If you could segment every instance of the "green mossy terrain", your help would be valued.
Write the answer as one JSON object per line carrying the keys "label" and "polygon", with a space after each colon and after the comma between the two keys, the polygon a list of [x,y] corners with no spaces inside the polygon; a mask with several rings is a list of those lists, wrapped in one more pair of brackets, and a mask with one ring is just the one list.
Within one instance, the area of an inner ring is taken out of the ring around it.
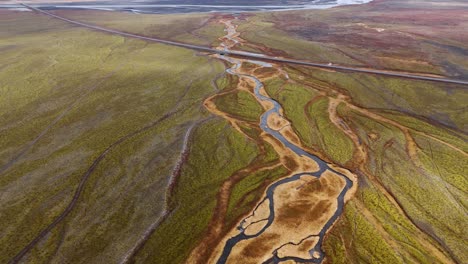
{"label": "green mossy terrain", "polygon": [[321,148],[327,153],[329,153],[331,159],[339,164],[344,164],[352,159],[354,148],[352,141],[330,121],[327,109],[329,103],[326,98],[322,98],[309,106],[307,114],[310,116],[311,122],[311,127],[316,127],[317,135],[320,139]]}
{"label": "green mossy terrain", "polygon": [[200,126],[194,134],[195,140],[192,145],[189,158],[184,166],[178,183],[170,202],[175,211],[165,220],[146,244],[142,251],[137,257],[137,262],[153,263],[182,263],[201,237],[209,222],[216,202],[216,195],[221,184],[230,176],[250,163],[258,153],[255,144],[245,139],[240,133],[236,131],[224,120],[216,119]]}
{"label": "green mossy terrain", "polygon": [[269,184],[282,177],[287,176],[288,171],[282,166],[271,169],[260,171],[252,174],[245,178],[236,185],[230,198],[226,221],[232,223],[240,217],[245,215],[245,213],[250,211],[263,196],[263,189]]}
{"label": "green mossy terrain", "polygon": [[144,14],[136,14],[124,12],[91,11],[61,10],[56,12],[60,15],[72,19],[109,28],[142,35],[199,45],[212,46],[216,46],[219,42],[218,38],[224,35],[224,27],[220,24],[209,14],[174,14],[170,15]]}
{"label": "green mossy terrain", "polygon": [[301,82],[313,87],[317,85],[333,87],[352,98],[354,104],[370,109],[374,109],[388,112],[392,111],[397,114],[406,116],[406,119],[412,118],[417,118],[430,123],[462,132],[467,130],[468,116],[463,106],[463,102],[468,100],[468,95],[466,89],[463,85],[442,84],[433,82],[421,81],[415,81],[403,79],[386,77],[380,77],[369,74],[345,73],[331,72],[309,68],[299,68],[295,67],[290,69],[289,74],[293,79],[304,79],[304,75],[309,77]]}
{"label": "green mossy terrain", "polygon": [[[2,169],[0,184],[3,191],[0,222],[5,228],[1,241],[0,262],[7,262],[42,230],[61,214],[71,201],[76,189],[93,162],[100,161],[87,179],[73,210],[24,258],[31,263],[118,263],[138,242],[149,227],[160,220],[166,210],[170,213],[135,259],[161,263],[181,263],[202,236],[212,215],[219,186],[234,173],[253,162],[267,166],[278,163],[278,157],[270,145],[262,143],[262,155],[254,142],[235,130],[224,120],[212,117],[203,107],[203,100],[216,92],[216,88],[223,90],[231,89],[235,78],[220,77],[224,70],[223,64],[208,57],[197,56],[189,50],[108,35],[72,26],[43,16],[30,13],[4,13],[1,18],[6,31],[1,31],[0,49],[4,51],[0,74],[1,92],[6,95],[0,98],[2,136],[0,158]],[[267,184],[288,172],[282,166],[246,177],[233,191],[227,222],[229,228],[258,200]],[[219,107],[237,117],[256,124],[263,109],[248,92],[232,92],[218,98]],[[167,189],[175,164],[179,162],[184,138],[192,125],[188,153],[169,197]],[[250,137],[259,140],[258,127],[242,127]]]}
{"label": "green mossy terrain", "polygon": [[231,92],[218,96],[213,100],[219,110],[223,112],[228,113],[237,117],[242,120],[253,122],[258,122],[262,113],[263,113],[263,109],[261,106],[251,94],[245,91],[239,90]]}
{"label": "green mossy terrain", "polygon": [[[0,263],[6,263],[65,210],[82,182],[83,188],[71,211],[22,259],[28,263],[119,263],[136,246],[152,225],[157,227],[133,259],[136,263],[183,263],[192,250],[209,230],[221,185],[241,174],[230,189],[222,233],[227,231],[260,200],[267,185],[289,173],[270,144],[261,139],[258,121],[264,110],[250,93],[233,89],[239,78],[224,74],[225,64],[192,51],[88,30],[33,13],[0,10],[0,178]],[[287,119],[305,147],[328,162],[349,169],[358,176],[358,190],[324,241],[325,263],[439,263],[444,261],[462,264],[468,258],[466,233],[468,124],[466,87],[461,86],[352,73],[341,73],[297,66],[279,65],[290,77],[270,79],[264,83],[266,92],[281,104]],[[458,78],[467,77],[466,41],[449,30],[458,31],[462,25],[454,20],[432,29],[430,25],[413,23],[406,12],[391,23],[385,22],[402,2],[378,1],[369,5],[341,7],[322,11],[306,11],[250,14],[238,21],[241,37],[249,41],[242,50],[278,53],[284,56],[350,65],[447,75]],[[144,15],[96,11],[53,11],[66,17],[128,32],[207,46],[216,45],[224,29],[211,15]],[[213,100],[217,108],[236,120],[239,132],[226,121],[209,113],[203,106],[204,99],[219,93]],[[339,94],[346,96],[348,104],[339,104],[336,113],[344,127],[336,126],[330,119],[329,104]],[[422,7],[420,0],[402,3],[427,17],[435,15],[432,7]],[[366,150],[365,161],[358,164],[354,159],[357,145]],[[359,138],[357,143],[342,130],[346,127]],[[453,8],[439,10],[446,16]],[[389,8],[388,14],[381,13],[384,5]],[[253,64],[245,63],[242,67],[251,68]]]}
{"label": "green mossy terrain", "polygon": [[340,164],[344,164],[351,159],[354,147],[351,140],[332,123],[329,117],[328,110],[328,99],[319,95],[317,91],[297,84],[290,84],[278,79],[273,79],[265,84],[266,91],[276,100],[282,105],[286,118],[291,121],[293,128],[302,141],[307,146],[313,150],[325,153],[330,159]]}
{"label": "green mossy terrain", "polygon": [[[340,219],[326,241],[325,248],[328,253],[328,263],[360,263],[364,262],[381,263],[431,263],[438,262],[430,249],[416,238],[430,243],[455,261],[465,258],[463,232],[466,227],[464,213],[465,204],[464,199],[467,184],[463,176],[467,164],[459,161],[465,159],[451,149],[434,143],[434,149],[428,158],[428,152],[432,147],[422,140],[427,140],[427,137],[416,136],[416,141],[421,148],[417,157],[422,163],[423,167],[418,166],[406,153],[404,136],[397,128],[371,120],[355,113],[342,109],[340,114],[347,117],[361,133],[360,137],[368,147],[370,160],[367,167],[372,174],[378,177],[377,181],[370,179],[368,175],[360,174],[360,185],[354,201],[346,205],[346,216]],[[377,140],[368,140],[365,131],[378,131],[379,136]],[[340,259],[338,254],[330,253],[344,250],[354,261]],[[391,247],[384,255],[376,245]],[[397,204],[390,202],[389,197],[383,194],[382,190],[388,193]],[[365,208],[356,208],[355,203],[361,203]],[[375,230],[376,224],[383,228]],[[434,168],[444,168],[437,172]],[[368,228],[359,228],[365,224]],[[378,189],[376,184],[381,185]]]}
{"label": "green mossy terrain", "polygon": [[[2,198],[0,216],[3,235],[0,239],[0,262],[7,262],[65,209],[86,172],[102,153],[106,153],[89,177],[74,208],[61,223],[26,256],[31,263],[114,263],[120,261],[150,225],[161,217],[164,207],[167,184],[180,154],[185,133],[191,125],[198,124],[209,116],[202,104],[204,99],[215,92],[211,80],[224,71],[223,63],[195,55],[193,51],[109,35],[71,26],[65,23],[28,12],[2,12],[0,17],[2,25],[0,47],[2,54],[0,84],[0,125],[1,129],[0,152]],[[243,160],[251,158],[255,151],[247,146],[241,149],[240,161],[233,160],[230,166],[241,166]],[[211,161],[205,159],[191,163],[199,171],[207,170]],[[236,141],[246,142],[241,136],[229,138],[233,146],[242,146]],[[199,134],[193,134],[189,140],[198,142]]]}

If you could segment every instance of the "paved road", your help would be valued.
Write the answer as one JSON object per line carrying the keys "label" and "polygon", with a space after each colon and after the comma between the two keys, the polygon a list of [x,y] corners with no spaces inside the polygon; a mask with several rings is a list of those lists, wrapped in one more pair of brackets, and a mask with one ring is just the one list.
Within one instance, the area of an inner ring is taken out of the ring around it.
{"label": "paved road", "polygon": [[282,58],[272,57],[254,53],[235,51],[224,51],[202,46],[194,45],[172,41],[138,35],[124,32],[84,23],[62,17],[40,9],[22,3],[22,5],[32,10],[79,26],[118,35],[166,44],[196,50],[224,55],[236,56],[265,61],[309,66],[328,69],[343,72],[352,72],[374,74],[386,76],[419,80],[468,85],[468,80],[461,80],[445,78],[432,77],[413,74],[378,70],[357,68],[326,64],[309,62],[305,61]]}

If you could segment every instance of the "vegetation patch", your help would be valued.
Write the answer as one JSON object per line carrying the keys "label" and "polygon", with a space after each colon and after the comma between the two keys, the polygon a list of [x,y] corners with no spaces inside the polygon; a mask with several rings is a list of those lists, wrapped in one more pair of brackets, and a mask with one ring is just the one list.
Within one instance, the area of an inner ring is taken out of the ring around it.
{"label": "vegetation patch", "polygon": [[263,111],[262,107],[252,95],[248,92],[240,90],[236,90],[231,92],[222,94],[214,98],[214,102],[219,110],[242,120],[253,122],[258,122]]}
{"label": "vegetation patch", "polygon": [[254,144],[247,140],[224,121],[217,119],[207,122],[198,128],[194,135],[194,139],[187,162],[182,169],[182,173],[176,186],[170,203],[173,213],[162,223],[137,257],[137,261],[146,261],[162,263],[182,263],[200,239],[212,215],[216,201],[216,195],[222,183],[236,171],[246,166],[259,153]]}

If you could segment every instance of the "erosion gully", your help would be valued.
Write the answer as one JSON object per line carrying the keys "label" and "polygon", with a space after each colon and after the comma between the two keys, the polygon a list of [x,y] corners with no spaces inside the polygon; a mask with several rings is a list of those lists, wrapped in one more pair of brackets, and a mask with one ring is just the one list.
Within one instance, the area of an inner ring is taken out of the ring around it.
{"label": "erosion gully", "polygon": [[[313,248],[309,249],[310,259],[291,256],[285,257],[279,257],[275,250],[270,258],[263,263],[278,263],[289,260],[299,263],[321,263],[326,255],[322,250],[322,246],[325,235],[337,219],[342,214],[345,202],[345,196],[355,183],[345,175],[336,170],[318,157],[308,152],[285,137],[281,132],[270,127],[267,121],[271,115],[276,114],[282,118],[282,107],[278,102],[265,95],[268,93],[262,91],[264,87],[261,81],[256,76],[242,73],[239,71],[244,60],[220,55],[214,55],[218,58],[233,64],[232,68],[227,69],[227,73],[243,78],[249,79],[255,82],[254,94],[257,100],[271,103],[274,106],[261,115],[260,126],[263,131],[272,136],[279,141],[290,150],[299,156],[308,158],[316,163],[319,169],[315,171],[305,171],[276,181],[267,188],[264,199],[260,202],[269,201],[269,214],[266,225],[261,230],[254,234],[246,234],[244,224],[247,217],[238,224],[237,228],[238,234],[227,239],[216,261],[217,264],[227,263],[230,255],[233,249],[239,242],[257,237],[270,227],[275,218],[275,200],[274,194],[277,187],[291,182],[300,180],[304,177],[309,177],[320,178],[327,171],[333,172],[344,179],[345,184],[337,198],[337,206],[336,210],[326,223],[318,234],[309,234],[307,235],[317,237],[318,241]],[[236,31],[236,27],[231,23],[238,18],[221,21],[225,24],[227,33],[223,38],[223,42],[219,48],[227,51],[241,41]],[[263,62],[249,60],[248,62],[253,63],[262,67],[273,67],[273,65]]]}

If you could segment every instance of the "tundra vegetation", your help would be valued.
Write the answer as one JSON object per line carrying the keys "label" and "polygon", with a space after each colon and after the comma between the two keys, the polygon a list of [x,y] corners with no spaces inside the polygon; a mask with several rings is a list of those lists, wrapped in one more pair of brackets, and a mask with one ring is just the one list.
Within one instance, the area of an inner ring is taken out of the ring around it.
{"label": "tundra vegetation", "polygon": [[[218,90],[229,91],[235,79],[224,76],[224,65],[219,61],[189,50],[104,34],[77,27],[35,13],[2,11],[1,47],[3,54],[0,77],[2,96],[0,100],[2,136],[1,144],[2,194],[0,221],[5,228],[1,240],[1,262],[7,262],[64,212],[72,200],[79,184],[83,182],[83,188],[69,213],[55,225],[24,258],[30,263],[59,262],[117,262],[122,260],[153,223],[162,222],[136,258],[161,263],[182,262],[201,237],[213,215],[218,189],[225,180],[251,163],[271,165],[277,163],[278,157],[268,144],[255,142],[260,131],[253,124],[261,113],[258,103],[244,92],[229,92],[217,99],[221,105],[250,123],[243,126],[244,134],[232,128],[226,121],[209,113],[203,106],[203,101]],[[229,205],[227,221],[231,224],[251,209],[267,183],[285,174],[285,170],[278,167],[260,172],[250,171],[256,176],[239,181]],[[181,157],[185,137],[191,126],[195,127],[188,136],[188,155]],[[235,108],[235,104],[241,104],[250,111]],[[165,247],[163,253],[153,249]],[[182,168],[177,170],[179,160]],[[251,174],[243,171],[244,177]]]}
{"label": "tundra vegetation", "polygon": [[93,24],[141,35],[182,42],[193,44],[209,46],[218,44],[218,38],[223,35],[224,26],[218,23],[214,16],[209,14],[173,14],[169,15],[147,14],[137,14],[126,12],[108,12],[88,10],[87,11],[73,10],[55,10],[55,14],[79,21],[86,21],[86,23]]}
{"label": "tundra vegetation", "polygon": [[468,63],[466,59],[468,46],[468,38],[464,31],[468,25],[466,2],[448,0],[432,4],[422,0],[398,0],[394,1],[378,0],[367,4],[341,7],[324,10],[316,10],[281,12],[264,12],[245,17],[245,21],[239,22],[238,30],[247,42],[238,48],[247,50],[279,55],[318,62],[386,69],[467,78],[468,74]]}
{"label": "tundra vegetation", "polygon": [[[200,210],[200,215],[211,215],[210,208],[205,202],[214,201],[210,193],[216,193],[216,183],[255,157],[257,152],[254,145],[229,127],[226,122],[209,114],[202,106],[203,100],[216,91],[211,81],[225,71],[222,63],[189,50],[129,39],[91,31],[32,13],[1,11],[1,48],[3,56],[0,75],[1,139],[1,187],[2,193],[0,219],[2,228],[0,262],[7,262],[64,211],[88,171],[92,170],[72,211],[50,231],[26,258],[32,262],[119,262],[153,222],[162,217],[164,208],[171,209],[179,204],[179,210]],[[166,201],[167,186],[179,157],[185,135],[189,127],[196,124],[189,139],[190,150],[189,161],[181,174],[182,188],[174,187],[174,198]],[[188,172],[201,186],[185,184],[184,179]],[[197,236],[190,220],[183,217],[191,237]],[[203,218],[193,215],[200,229],[204,228]],[[171,220],[175,226],[184,227],[183,223]],[[218,174],[212,164],[220,165]],[[197,193],[185,188],[195,188]],[[196,240],[186,239],[191,244]]]}
{"label": "tundra vegetation", "polygon": [[[198,245],[216,245],[260,200],[269,184],[289,174],[293,162],[280,157],[259,127],[259,117],[265,111],[252,95],[250,87],[239,89],[240,79],[224,74],[226,65],[211,56],[180,48],[115,36],[81,28],[36,13],[0,11],[0,164],[0,262],[7,262],[58,218],[63,215],[23,259],[29,263],[115,263],[127,258],[138,263],[183,263]],[[466,87],[352,73],[341,73],[297,66],[274,65],[289,76],[278,76],[263,68],[256,73],[262,76],[266,93],[281,104],[286,118],[306,149],[324,160],[344,167],[358,175],[358,191],[346,205],[344,212],[327,235],[323,247],[328,263],[461,263],[467,258],[466,216],[468,124]],[[360,6],[348,6],[327,10],[248,14],[235,21],[244,41],[238,49],[323,62],[467,78],[467,36],[461,33],[466,25],[466,8],[433,9],[415,0],[405,3],[398,1],[380,1]],[[96,11],[53,11],[69,18],[134,33],[196,44],[217,46],[224,32],[217,15],[142,15]],[[244,63],[243,68],[255,70],[255,64]],[[208,259],[209,253],[201,251],[202,259]],[[398,8],[403,5],[414,13]]]}

